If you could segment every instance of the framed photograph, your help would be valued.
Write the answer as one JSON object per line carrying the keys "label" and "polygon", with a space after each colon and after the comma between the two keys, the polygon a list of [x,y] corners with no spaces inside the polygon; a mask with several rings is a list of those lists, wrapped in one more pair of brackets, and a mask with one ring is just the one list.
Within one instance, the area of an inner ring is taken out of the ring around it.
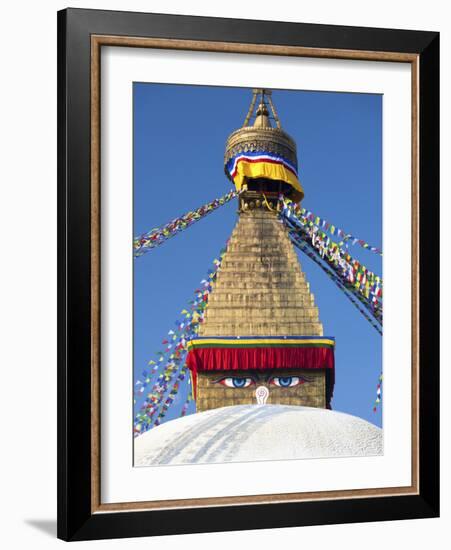
{"label": "framed photograph", "polygon": [[58,537],[76,540],[431,517],[439,515],[438,209],[439,75],[439,34],[431,32],[70,9],[58,13],[59,334],[58,407]]}

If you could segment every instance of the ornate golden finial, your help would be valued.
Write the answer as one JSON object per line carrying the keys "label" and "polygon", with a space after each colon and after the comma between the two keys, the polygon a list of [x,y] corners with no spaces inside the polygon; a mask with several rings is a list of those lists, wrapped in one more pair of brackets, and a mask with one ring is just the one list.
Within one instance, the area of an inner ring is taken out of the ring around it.
{"label": "ornate golden finial", "polygon": [[[303,198],[303,191],[297,176],[297,160],[296,145],[293,139],[282,128],[272,100],[271,90],[257,88],[252,91],[252,100],[246,117],[243,126],[231,134],[227,141],[224,162],[226,176],[233,181],[237,189],[241,191],[244,185],[248,184],[248,191],[264,191],[269,196],[283,194],[297,202]],[[275,128],[270,122],[275,121]]]}
{"label": "ornate golden finial", "polygon": [[[248,127],[254,112],[256,102],[259,96],[260,100],[255,116],[254,126],[272,127],[269,119],[270,115],[267,107],[266,100],[267,99],[271,109],[273,119],[275,120],[277,128],[281,128],[280,122],[271,99],[272,91],[267,89],[259,88],[255,88],[253,91],[253,97],[246,117],[242,127]],[[263,120],[258,118],[258,116],[266,115],[267,119]]]}
{"label": "ornate golden finial", "polygon": [[255,120],[253,126],[256,127],[272,127],[269,118],[269,113],[263,97],[263,96],[262,97],[261,101],[257,109],[256,114]]}

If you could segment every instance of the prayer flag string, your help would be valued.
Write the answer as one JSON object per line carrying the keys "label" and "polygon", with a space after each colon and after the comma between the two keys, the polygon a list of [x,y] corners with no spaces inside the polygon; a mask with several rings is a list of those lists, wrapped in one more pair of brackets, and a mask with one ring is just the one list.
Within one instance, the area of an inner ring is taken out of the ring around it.
{"label": "prayer flag string", "polygon": [[229,193],[181,216],[162,226],[153,229],[135,238],[133,245],[135,258],[141,256],[150,250],[158,246],[211,213],[220,207],[228,203],[239,194],[232,189]]}
{"label": "prayer flag string", "polygon": [[341,247],[344,244],[359,245],[363,248],[373,252],[381,256],[383,255],[381,249],[370,245],[363,240],[356,237],[349,233],[348,233],[332,224],[328,221],[316,215],[309,210],[299,207],[299,211],[302,216],[319,228],[335,236],[335,235],[343,239],[338,243]]}
{"label": "prayer flag string", "polygon": [[297,235],[290,233],[289,236],[295,246],[309,257],[313,261],[317,264],[345,295],[348,299],[381,336],[382,334],[380,324],[376,321],[373,318],[368,312],[364,310],[354,296],[348,292],[346,288],[336,274],[322,261],[317,257],[316,252],[307,242],[301,241]]}
{"label": "prayer flag string", "polygon": [[[194,292],[194,298],[190,301],[188,306],[180,312],[182,319],[175,321],[175,328],[168,331],[167,336],[161,341],[165,349],[157,352],[154,360],[149,361],[149,369],[145,369],[135,384],[135,398],[134,403],[138,408],[135,414],[134,425],[134,435],[137,436],[145,432],[154,426],[159,425],[174,401],[183,384],[188,385],[188,393],[186,401],[182,408],[181,416],[186,415],[189,404],[193,399],[193,391],[190,373],[186,369],[185,361],[188,341],[198,333],[200,326],[204,319],[210,293],[227,248],[220,250],[219,258],[213,260],[214,267],[208,271],[206,279],[202,280],[199,286]],[[142,395],[146,398],[141,402]]]}
{"label": "prayer flag string", "polygon": [[378,406],[381,404],[382,400],[382,385],[383,377],[382,372],[379,377],[379,380],[377,385],[376,394],[376,398],[373,409],[373,412],[377,412]]}
{"label": "prayer flag string", "polygon": [[281,199],[282,206],[280,214],[281,221],[285,224],[292,234],[296,234],[301,240],[307,242],[319,257],[331,267],[349,293],[353,294],[382,326],[382,314],[383,304],[382,299],[383,279],[368,269],[331,239],[312,222],[308,220],[302,215],[298,206],[286,199]]}

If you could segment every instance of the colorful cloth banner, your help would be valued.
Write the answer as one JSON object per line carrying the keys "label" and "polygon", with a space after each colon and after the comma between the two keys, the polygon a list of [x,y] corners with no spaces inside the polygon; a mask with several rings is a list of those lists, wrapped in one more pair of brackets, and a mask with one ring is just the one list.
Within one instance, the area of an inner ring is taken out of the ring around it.
{"label": "colorful cloth banner", "polygon": [[203,218],[220,207],[226,204],[239,194],[232,189],[229,193],[204,205],[193,211],[191,211],[180,217],[175,219],[161,227],[155,228],[135,238],[133,246],[134,250],[134,258],[139,257],[154,248],[165,242],[169,239]]}
{"label": "colorful cloth banner", "polygon": [[292,347],[299,348],[314,347],[329,348],[333,349],[335,345],[335,341],[334,337],[306,336],[243,336],[200,337],[198,336],[191,339],[187,344],[188,352],[195,349],[218,348],[288,348]]}
{"label": "colorful cloth banner", "polygon": [[252,179],[263,178],[276,181],[281,181],[286,183],[292,187],[294,191],[294,199],[298,201],[302,200],[304,193],[298,178],[297,170],[297,166],[287,159],[277,154],[265,151],[258,152],[242,152],[231,158],[226,165],[226,169],[230,177],[234,183],[237,191],[241,191],[243,186],[247,179]]}

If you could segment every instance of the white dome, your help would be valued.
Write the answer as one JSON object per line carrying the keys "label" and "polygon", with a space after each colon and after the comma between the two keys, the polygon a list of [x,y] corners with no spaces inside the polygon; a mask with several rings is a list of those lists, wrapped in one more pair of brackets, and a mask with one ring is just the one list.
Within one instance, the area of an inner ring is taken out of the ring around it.
{"label": "white dome", "polygon": [[147,466],[169,464],[239,462],[247,461],[339,457],[382,455],[382,429],[357,417],[324,409],[295,406],[273,405],[241,405],[210,410],[170,421],[152,429],[135,439],[135,466]]}

